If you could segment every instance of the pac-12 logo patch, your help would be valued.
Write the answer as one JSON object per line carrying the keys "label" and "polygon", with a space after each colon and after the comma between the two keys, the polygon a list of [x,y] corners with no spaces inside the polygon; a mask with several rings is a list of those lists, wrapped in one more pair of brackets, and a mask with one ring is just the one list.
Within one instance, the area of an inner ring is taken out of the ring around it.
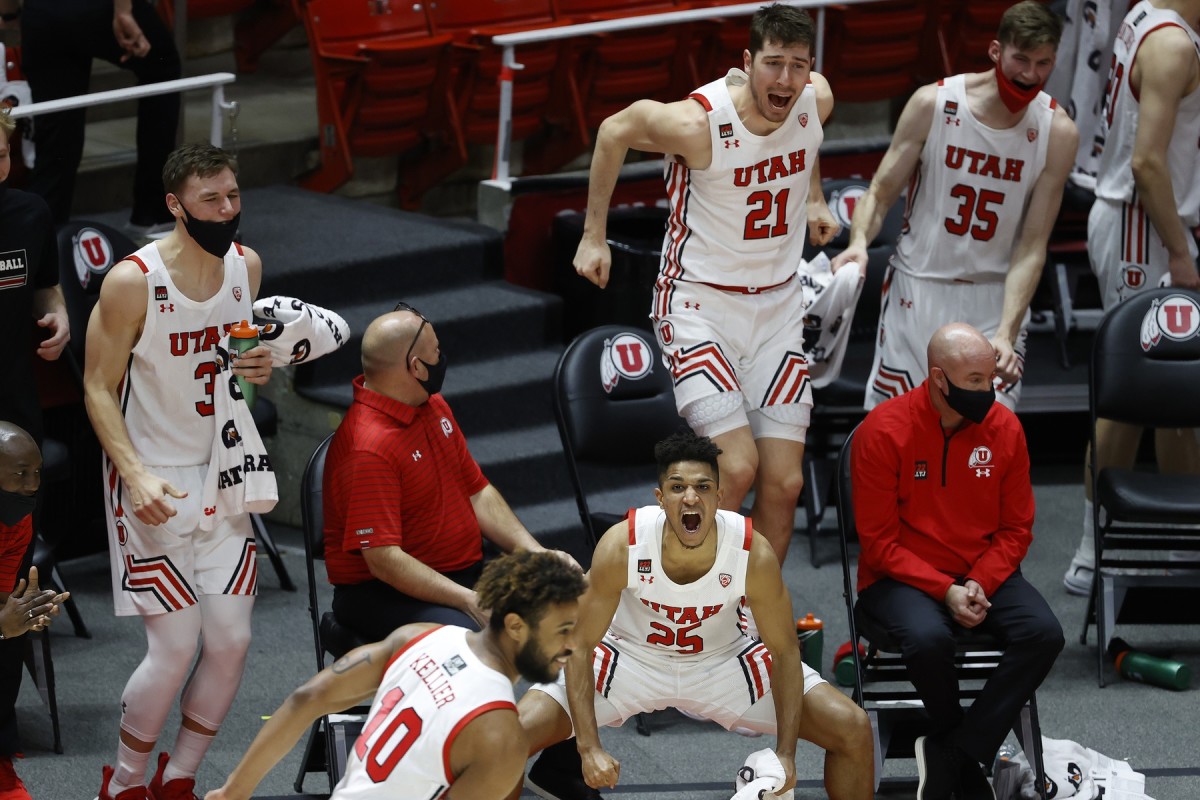
{"label": "pac-12 logo patch", "polygon": [[731,574],[727,573],[719,573],[719,582],[722,588],[726,588],[731,584],[732,578]]}
{"label": "pac-12 logo patch", "polygon": [[1182,295],[1171,295],[1161,300],[1154,300],[1143,319],[1140,332],[1140,343],[1143,351],[1148,351],[1158,344],[1164,336],[1169,339],[1177,341],[1185,341],[1195,336],[1200,329],[1200,307],[1189,297]]}
{"label": "pac-12 logo patch", "polygon": [[649,374],[652,366],[652,351],[648,343],[640,336],[631,332],[626,332],[606,341],[601,356],[601,377],[603,390],[609,394],[622,377],[632,380],[638,380]]}
{"label": "pac-12 logo patch", "polygon": [[808,113],[801,113],[798,117],[798,121],[801,126],[806,128],[808,120]]}

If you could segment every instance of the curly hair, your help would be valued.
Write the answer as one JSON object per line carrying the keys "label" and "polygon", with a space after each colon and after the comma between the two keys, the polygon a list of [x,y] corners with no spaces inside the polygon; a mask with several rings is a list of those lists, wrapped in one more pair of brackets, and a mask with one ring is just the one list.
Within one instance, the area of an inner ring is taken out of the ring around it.
{"label": "curly hair", "polygon": [[203,178],[213,177],[228,168],[236,175],[238,171],[237,159],[230,153],[209,143],[194,143],[183,145],[170,153],[163,169],[162,179],[165,191],[178,195],[186,185],[188,178],[194,175]]}
{"label": "curly hair", "polygon": [[749,48],[752,58],[769,42],[784,47],[807,45],[811,54],[815,44],[816,34],[815,24],[810,14],[802,9],[775,3],[757,10],[751,19]]}
{"label": "curly hair", "polygon": [[0,111],[0,133],[4,134],[6,142],[11,142],[12,137],[16,129],[17,120],[11,117],[9,109],[5,108]]}
{"label": "curly hair", "polygon": [[489,626],[495,631],[503,629],[505,615],[515,613],[532,626],[536,627],[549,605],[573,602],[585,591],[586,583],[583,573],[552,552],[517,551],[489,562],[475,586],[480,606],[491,611]]}
{"label": "curly hair", "polygon": [[663,483],[672,465],[681,462],[688,461],[704,463],[712,468],[714,476],[719,480],[718,456],[723,452],[708,437],[700,436],[689,430],[681,430],[655,445],[654,453],[658,471],[659,483]]}

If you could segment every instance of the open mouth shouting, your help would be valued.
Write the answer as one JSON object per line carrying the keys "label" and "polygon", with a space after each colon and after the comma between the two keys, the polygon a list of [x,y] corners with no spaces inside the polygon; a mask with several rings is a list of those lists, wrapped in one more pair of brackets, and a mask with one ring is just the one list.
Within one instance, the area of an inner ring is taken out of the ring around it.
{"label": "open mouth shouting", "polygon": [[685,531],[690,534],[694,534],[698,532],[700,528],[702,520],[702,515],[698,512],[684,512],[681,517],[682,524]]}
{"label": "open mouth shouting", "polygon": [[768,103],[773,110],[778,111],[783,111],[787,109],[792,100],[792,94],[783,94],[772,92],[768,92],[767,97]]}

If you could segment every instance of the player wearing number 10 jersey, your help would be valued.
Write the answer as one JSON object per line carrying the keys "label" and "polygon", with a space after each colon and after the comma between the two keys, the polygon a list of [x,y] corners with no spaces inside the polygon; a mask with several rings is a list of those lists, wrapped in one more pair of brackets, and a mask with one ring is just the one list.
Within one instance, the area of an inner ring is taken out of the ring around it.
{"label": "player wearing number 10 jersey", "polygon": [[514,705],[513,684],[518,676],[532,682],[553,680],[572,651],[574,631],[585,580],[579,569],[552,552],[518,551],[489,563],[475,587],[480,607],[491,612],[487,628],[477,633],[458,627],[416,623],[399,628],[383,641],[353,650],[294,692],[266,723],[223,787],[208,794],[205,800],[246,800],[264,777],[321,715],[337,712],[374,696],[365,726],[348,756],[346,773],[335,789],[330,800],[381,800],[400,797],[415,800],[493,800],[506,796],[523,772],[528,745]]}
{"label": "player wearing number 10 jersey", "polygon": [[[788,778],[779,795],[794,786],[797,737],[813,742],[826,750],[825,787],[832,800],[864,800],[873,796],[873,749],[870,725],[864,712],[800,661],[792,624],[791,604],[778,562],[765,539],[738,513],[717,510],[721,497],[717,459],[720,450],[708,439],[685,431],[657,444],[655,451],[659,474],[658,504],[630,511],[628,519],[611,527],[598,544],[589,574],[589,586],[581,600],[577,651],[567,662],[564,681],[532,687],[520,702],[521,720],[536,751],[568,738],[574,726],[585,782],[593,789],[616,785],[620,765],[601,747],[597,727],[619,725],[634,714],[673,707],[712,720],[728,729],[745,729],[777,736],[776,752]],[[528,777],[542,797],[564,797],[562,776],[540,770],[541,758]],[[761,640],[744,635],[739,623],[743,598],[757,620]]]}
{"label": "player wearing number 10 jersey", "polygon": [[874,362],[864,401],[867,408],[919,386],[926,376],[926,347],[934,332],[947,322],[965,321],[989,336],[997,355],[996,397],[1011,409],[1017,404],[1024,366],[1025,334],[1029,302],[1040,279],[1048,241],[1079,139],[1074,123],[1041,88],[1053,69],[1063,22],[1041,4],[1030,0],[1007,9],[988,51],[996,69],[987,72],[956,75],[919,89],[905,106],[889,148],[869,188],[854,209],[849,247],[832,262],[835,270],[852,261],[866,270],[866,249],[907,183],[905,224],[887,275]]}
{"label": "player wearing number 10 jersey", "polygon": [[574,262],[577,272],[603,288],[612,260],[605,236],[607,207],[627,149],[666,153],[665,174],[671,209],[650,313],[666,363],[673,377],[677,409],[695,432],[712,437],[720,448],[725,491],[723,508],[736,511],[754,486],[753,516],[782,563],[792,534],[794,509],[803,484],[803,450],[812,402],[808,366],[803,349],[804,305],[796,271],[800,262],[806,221],[812,242],[825,245],[839,230],[822,195],[817,157],[834,98],[824,77],[811,71],[815,28],[807,11],[773,4],[752,16],[750,46],[743,54],[743,66],[670,105],[641,100],[603,121],[592,160],[584,233]]}

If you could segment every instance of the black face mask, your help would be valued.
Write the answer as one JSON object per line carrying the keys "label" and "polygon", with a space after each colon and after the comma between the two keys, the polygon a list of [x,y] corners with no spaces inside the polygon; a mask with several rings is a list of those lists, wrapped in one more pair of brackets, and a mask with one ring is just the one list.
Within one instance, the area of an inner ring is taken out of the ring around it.
{"label": "black face mask", "polygon": [[986,417],[995,400],[995,388],[990,386],[988,390],[967,390],[959,387],[952,383],[947,376],[946,381],[949,390],[945,395],[946,401],[950,408],[967,419],[977,424],[981,423]]}
{"label": "black face mask", "polygon": [[27,495],[0,490],[0,524],[10,527],[15,525],[33,512],[36,506],[37,500],[36,495]]}
{"label": "black face mask", "polygon": [[446,357],[444,351],[440,353],[439,360],[434,364],[430,364],[417,357],[418,361],[425,366],[428,372],[428,377],[424,380],[418,379],[418,382],[427,393],[431,396],[437,393],[441,390],[444,381],[447,365]]}
{"label": "black face mask", "polygon": [[240,212],[228,221],[210,221],[200,220],[180,202],[180,206],[185,212],[184,226],[191,238],[206,252],[218,258],[223,258],[231,246],[239,230]]}

